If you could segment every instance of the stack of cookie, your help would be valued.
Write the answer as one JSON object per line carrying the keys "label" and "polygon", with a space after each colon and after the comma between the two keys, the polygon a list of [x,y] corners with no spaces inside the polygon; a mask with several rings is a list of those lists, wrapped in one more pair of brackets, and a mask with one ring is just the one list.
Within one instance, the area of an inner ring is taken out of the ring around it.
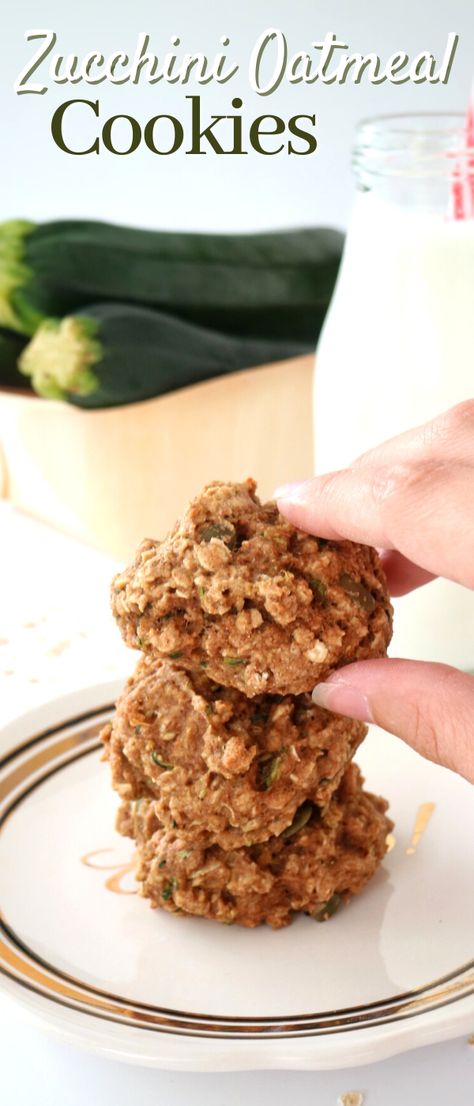
{"label": "stack of cookie", "polygon": [[144,541],[133,564],[113,582],[113,609],[126,642],[143,654],[119,701],[113,721],[102,731],[114,786],[122,798],[117,827],[137,842],[141,889],[155,907],[253,927],[264,921],[275,927],[286,925],[299,910],[323,921],[367,882],[384,856],[389,823],[385,801],[363,791],[360,773],[351,760],[366,731],[363,724],[324,711],[312,702],[310,690],[336,667],[351,660],[384,655],[391,633],[391,608],[376,551],[347,542],[331,543],[300,533],[280,516],[275,505],[259,503],[253,480],[240,485],[213,483],[195,500],[165,542]]}

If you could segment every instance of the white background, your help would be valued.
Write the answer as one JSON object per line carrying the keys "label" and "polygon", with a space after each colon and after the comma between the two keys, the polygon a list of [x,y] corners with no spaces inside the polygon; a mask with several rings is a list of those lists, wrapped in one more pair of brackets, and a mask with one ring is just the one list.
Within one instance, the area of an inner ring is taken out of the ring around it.
{"label": "white background", "polygon": [[[350,149],[357,120],[384,112],[465,110],[474,68],[474,3],[470,0],[357,0],[257,0],[201,0],[175,0],[167,2],[108,0],[73,3],[62,0],[25,0],[4,6],[3,31],[1,46],[2,95],[0,113],[5,126],[0,193],[0,218],[20,216],[38,219],[84,215],[165,228],[230,229],[317,223],[346,224],[351,205]],[[273,112],[285,119],[296,114],[317,114],[319,146],[316,155],[264,157],[252,152],[246,157],[188,156],[180,151],[167,158],[154,155],[144,148],[125,158],[106,153],[77,158],[59,151],[50,136],[50,120],[56,106],[73,97],[100,98],[102,119],[126,111],[143,123],[158,112],[169,112],[186,121],[185,93],[201,93],[204,116],[231,111],[231,97],[242,96],[247,127],[258,114]],[[107,55],[118,49],[133,54],[139,31],[149,31],[152,51],[161,57],[170,49],[170,36],[180,34],[183,50],[214,55],[223,33],[230,37],[229,55],[241,64],[240,72],[228,85],[181,85],[55,86],[43,96],[14,96],[13,83],[33,51],[23,40],[26,28],[53,28],[58,34],[57,52],[84,54],[95,48]],[[290,53],[311,49],[311,43],[333,30],[353,51],[378,53],[384,61],[397,50],[413,56],[426,49],[441,58],[449,31],[457,31],[461,37],[449,85],[357,85],[283,85],[272,97],[261,97],[250,91],[247,69],[251,49],[264,28],[274,26],[286,31]]]}

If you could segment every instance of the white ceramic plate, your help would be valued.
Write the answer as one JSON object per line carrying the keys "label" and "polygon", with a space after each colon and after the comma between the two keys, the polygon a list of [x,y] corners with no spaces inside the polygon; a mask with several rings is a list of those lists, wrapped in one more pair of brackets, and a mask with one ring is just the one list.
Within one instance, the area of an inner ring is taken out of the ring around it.
{"label": "white ceramic plate", "polygon": [[117,684],[93,688],[53,703],[9,726],[2,736],[0,883],[3,918],[1,945],[4,989],[44,1026],[69,1042],[131,1062],[166,1068],[210,1071],[260,1068],[321,1069],[370,1062],[413,1047],[454,1036],[474,1027],[474,883],[473,878],[474,808],[472,788],[459,778],[420,759],[401,743],[374,729],[357,756],[371,788],[390,798],[396,841],[381,869],[363,893],[325,925],[301,916],[286,930],[245,930],[153,911],[137,896],[131,868],[133,844],[114,832],[116,799],[110,788],[107,765],[101,764],[97,735],[118,689]]}

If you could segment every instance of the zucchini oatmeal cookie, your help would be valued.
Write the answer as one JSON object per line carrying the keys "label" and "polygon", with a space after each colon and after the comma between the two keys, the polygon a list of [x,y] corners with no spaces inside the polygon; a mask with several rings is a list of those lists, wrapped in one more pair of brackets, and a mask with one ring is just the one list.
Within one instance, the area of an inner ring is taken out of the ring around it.
{"label": "zucchini oatmeal cookie", "polygon": [[253,479],[241,484],[212,482],[196,497],[164,542],[145,539],[130,567],[115,577],[112,589],[112,607],[126,644],[156,657],[167,657],[184,669],[205,669],[207,675],[218,683],[236,688],[249,698],[265,693],[298,695],[309,691],[336,668],[352,661],[384,655],[391,636],[392,610],[380,561],[375,549],[347,541],[324,541],[298,530],[280,515],[275,503],[260,504]]}
{"label": "zucchini oatmeal cookie", "polygon": [[148,799],[122,803],[116,825],[120,832],[135,839],[138,847],[138,879],[141,883],[141,894],[150,899],[153,906],[175,913],[201,916],[228,924],[235,923],[251,928],[265,921],[275,929],[289,924],[296,912],[303,911],[320,921],[330,917],[341,904],[359,892],[375,872],[386,851],[386,837],[392,825],[385,813],[388,804],[382,799],[362,790],[363,781],[357,766],[349,765],[337,792],[324,812],[307,801],[300,807],[292,826],[279,835],[253,847],[224,851],[217,845],[205,847],[177,829],[165,830],[156,816],[156,804]]}
{"label": "zucchini oatmeal cookie", "polygon": [[304,799],[325,808],[338,785],[347,766],[367,731],[365,725],[318,708],[308,696],[262,696],[249,700],[234,688],[226,688],[211,681],[202,671],[190,672],[176,669],[172,662],[142,658],[118,701],[115,716],[102,733],[112,773],[112,784],[124,800],[153,799],[153,814],[166,827],[189,833],[195,842],[216,843],[225,851],[260,842],[287,829]]}

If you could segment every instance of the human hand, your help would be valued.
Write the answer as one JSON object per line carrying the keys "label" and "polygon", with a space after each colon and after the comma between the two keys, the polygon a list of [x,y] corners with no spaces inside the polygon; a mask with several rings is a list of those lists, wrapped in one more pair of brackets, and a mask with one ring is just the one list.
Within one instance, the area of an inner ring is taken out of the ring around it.
{"label": "human hand", "polygon": [[[474,399],[465,401],[429,423],[396,437],[359,457],[350,468],[279,488],[275,494],[280,512],[299,528],[329,539],[348,539],[380,548],[391,595],[400,596],[440,575],[474,590]],[[442,664],[395,659],[379,659],[349,664],[314,689],[313,697],[318,704],[341,714],[374,723],[397,735],[423,755],[462,774],[474,783],[474,677]]]}

